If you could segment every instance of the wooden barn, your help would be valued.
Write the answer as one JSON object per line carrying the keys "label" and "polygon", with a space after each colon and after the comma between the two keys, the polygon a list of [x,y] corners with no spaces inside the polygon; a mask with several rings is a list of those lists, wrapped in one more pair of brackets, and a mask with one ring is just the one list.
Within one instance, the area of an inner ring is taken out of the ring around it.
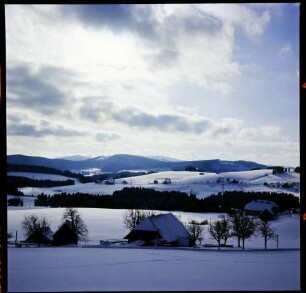
{"label": "wooden barn", "polygon": [[270,213],[271,217],[275,217],[278,207],[279,206],[275,203],[271,201],[265,200],[254,200],[250,202],[244,207],[244,213],[247,215],[256,216],[260,216],[261,214],[265,214],[265,216]]}
{"label": "wooden barn", "polygon": [[32,233],[24,242],[29,243],[42,244],[47,245],[51,245],[53,240],[53,232],[49,227],[43,230],[38,230]]}
{"label": "wooden barn", "polygon": [[65,222],[59,228],[53,235],[53,240],[52,244],[56,246],[63,245],[73,244],[77,244],[78,242],[78,237],[76,233],[72,230],[69,224]]}
{"label": "wooden barn", "polygon": [[153,216],[148,217],[136,226],[129,234],[124,237],[124,239],[128,239],[128,243],[134,242],[139,240],[143,242],[148,245],[153,245],[156,241],[161,245],[186,246],[190,246],[190,234],[181,222],[171,213],[166,213],[168,214],[164,214]]}

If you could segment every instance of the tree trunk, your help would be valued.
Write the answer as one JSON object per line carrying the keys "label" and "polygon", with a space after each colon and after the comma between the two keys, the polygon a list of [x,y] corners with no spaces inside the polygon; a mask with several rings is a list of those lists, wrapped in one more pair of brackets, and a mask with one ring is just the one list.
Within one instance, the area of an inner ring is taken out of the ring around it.
{"label": "tree trunk", "polygon": [[267,239],[266,235],[264,239],[265,243],[265,249],[267,249]]}
{"label": "tree trunk", "polygon": [[245,247],[245,239],[243,237],[242,239],[243,251]]}

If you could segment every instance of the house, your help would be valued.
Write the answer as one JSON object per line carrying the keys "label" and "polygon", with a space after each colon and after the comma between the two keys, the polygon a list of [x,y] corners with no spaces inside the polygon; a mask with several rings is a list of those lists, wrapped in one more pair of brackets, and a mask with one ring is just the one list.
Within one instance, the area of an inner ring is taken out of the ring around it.
{"label": "house", "polygon": [[245,215],[259,216],[263,215],[267,216],[269,213],[273,218],[276,214],[277,210],[279,206],[275,203],[271,201],[265,200],[254,200],[250,202],[244,207],[244,211]]}
{"label": "house", "polygon": [[167,213],[148,217],[138,224],[129,234],[124,237],[124,239],[128,239],[128,243],[136,241],[144,241],[146,245],[154,244],[156,240],[161,244],[167,245],[180,246],[190,246],[190,234],[181,222],[171,213]]}
{"label": "house", "polygon": [[46,229],[42,230],[37,230],[32,233],[25,241],[25,242],[30,243],[43,244],[47,245],[51,245],[53,240],[53,232],[48,226]]}
{"label": "house", "polygon": [[71,229],[70,225],[66,222],[65,221],[53,235],[53,240],[52,244],[56,246],[62,245],[73,244],[77,244],[78,242],[78,237],[76,233]]}

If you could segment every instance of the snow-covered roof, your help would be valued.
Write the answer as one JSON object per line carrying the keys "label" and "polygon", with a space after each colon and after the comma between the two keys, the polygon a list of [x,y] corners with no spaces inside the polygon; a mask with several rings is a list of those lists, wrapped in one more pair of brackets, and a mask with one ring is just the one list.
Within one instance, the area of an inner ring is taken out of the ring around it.
{"label": "snow-covered roof", "polygon": [[279,206],[275,203],[271,201],[265,200],[254,200],[252,201],[246,205],[244,209],[246,210],[259,211],[263,211],[267,209],[267,210],[272,212],[272,208],[275,208]]}
{"label": "snow-covered roof", "polygon": [[154,231],[158,231],[162,238],[168,242],[176,241],[180,238],[189,237],[189,233],[181,222],[171,213],[166,213],[168,214],[163,214],[149,217],[144,220],[138,225],[133,229],[135,230]]}

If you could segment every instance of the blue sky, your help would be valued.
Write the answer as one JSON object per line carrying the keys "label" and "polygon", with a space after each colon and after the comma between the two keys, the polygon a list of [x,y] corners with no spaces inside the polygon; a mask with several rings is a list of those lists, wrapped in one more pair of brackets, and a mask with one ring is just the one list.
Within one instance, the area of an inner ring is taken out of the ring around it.
{"label": "blue sky", "polygon": [[57,157],[75,154],[93,156],[123,153],[142,155],[162,155],[187,160],[209,159],[240,160],[249,160],[267,164],[299,165],[299,4],[266,4],[226,4],[82,5],[6,5],[7,71],[7,111],[8,153]]}

